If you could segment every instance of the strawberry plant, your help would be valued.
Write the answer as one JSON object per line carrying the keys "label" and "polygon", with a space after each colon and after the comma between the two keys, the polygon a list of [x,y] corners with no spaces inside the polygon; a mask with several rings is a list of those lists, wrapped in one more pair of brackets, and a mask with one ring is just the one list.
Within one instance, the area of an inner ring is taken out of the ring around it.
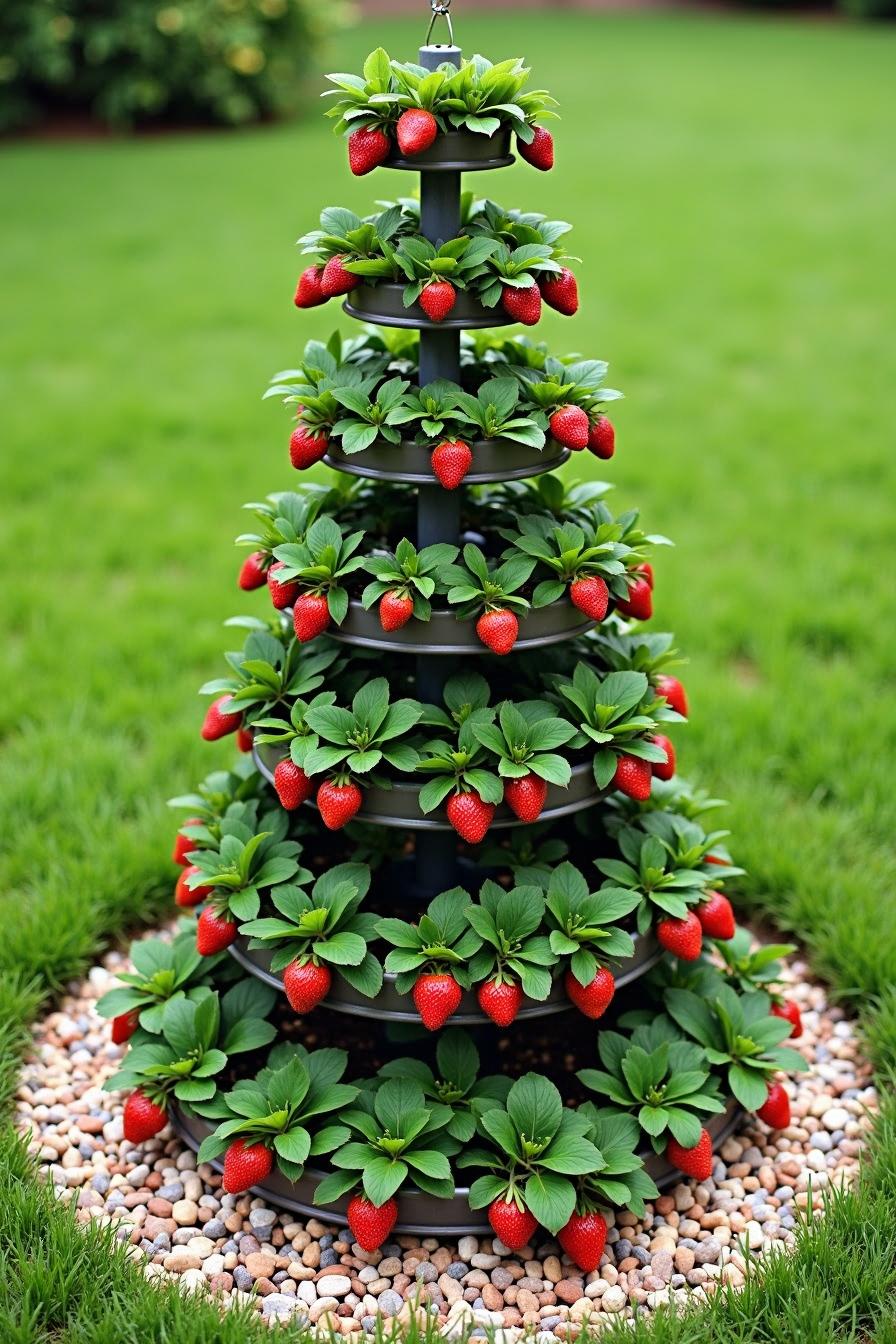
{"label": "strawberry plant", "polygon": [[[399,542],[393,554],[369,556],[365,562],[365,568],[375,577],[363,590],[362,603],[365,609],[380,601],[381,622],[386,630],[399,628],[412,616],[419,620],[428,621],[431,615],[431,598],[439,586],[441,573],[444,567],[456,559],[459,548],[442,543],[436,543],[419,551],[405,538]],[[396,604],[405,604],[399,611],[383,611],[383,601],[388,595],[393,609]]]}
{"label": "strawberry plant", "polygon": [[[320,517],[310,527],[303,542],[296,544],[287,543],[275,549],[274,556],[284,567],[279,576],[284,581],[298,581],[301,592],[294,605],[294,620],[297,639],[304,643],[322,633],[331,619],[341,626],[348,612],[349,596],[344,580],[365,564],[365,557],[355,554],[364,536],[360,530],[346,535],[332,518]],[[312,599],[323,604],[322,613],[313,619],[310,626],[303,626],[303,619],[307,619],[307,611],[302,605]]]}
{"label": "strawberry plant", "polygon": [[327,1204],[358,1188],[373,1206],[382,1207],[408,1182],[437,1197],[450,1198],[454,1195],[454,1182],[449,1159],[458,1151],[459,1143],[447,1131],[454,1114],[449,1106],[427,1101],[418,1081],[405,1077],[385,1078],[378,1087],[360,1092],[356,1106],[342,1112],[339,1119],[354,1135],[331,1155],[331,1165],[336,1168],[317,1186],[316,1203]]}
{"label": "strawberry plant", "polygon": [[231,676],[212,680],[204,684],[200,693],[215,695],[225,692],[244,715],[248,725],[264,720],[287,707],[292,698],[305,696],[323,684],[327,673],[331,673],[341,653],[336,645],[323,647],[311,654],[304,652],[298,642],[289,639],[287,643],[266,631],[255,629],[250,632],[241,651],[224,654],[232,672]]}
{"label": "strawberry plant", "polygon": [[537,701],[522,702],[519,706],[505,700],[497,709],[497,721],[473,721],[472,731],[477,740],[496,758],[499,777],[507,781],[522,780],[533,774],[539,779],[564,788],[568,786],[571,772],[567,760],[556,753],[555,749],[568,743],[575,734],[575,728],[570,723],[554,715],[549,704]]}
{"label": "strawberry plant", "polygon": [[200,956],[196,950],[192,927],[188,925],[171,942],[156,938],[135,940],[129,953],[135,970],[121,973],[117,977],[122,985],[106,992],[97,1002],[97,1009],[103,1017],[115,1019],[125,1015],[134,1015],[134,1022],[145,1032],[156,1034],[161,1032],[164,1009],[167,1003],[176,999],[197,997],[197,991],[206,988],[213,962]]}
{"label": "strawberry plant", "polygon": [[404,379],[390,378],[369,393],[359,388],[334,388],[333,395],[344,411],[332,427],[333,434],[340,437],[343,450],[348,456],[362,451],[378,440],[394,443],[400,442],[402,435],[400,427],[412,419],[412,412],[404,397],[409,385]]}
{"label": "strawberry plant", "polygon": [[444,437],[448,433],[458,433],[466,418],[458,410],[461,390],[457,384],[445,379],[438,379],[421,388],[410,388],[404,401],[412,413],[411,421],[417,423],[417,441],[426,442]]}
{"label": "strawberry plant", "polygon": [[736,989],[742,993],[749,993],[756,990],[764,990],[771,995],[774,1010],[775,1002],[781,1002],[781,997],[772,987],[780,982],[781,966],[780,958],[791,955],[796,949],[796,944],[755,944],[753,936],[748,930],[739,928],[731,939],[716,945],[723,962],[723,971]]}
{"label": "strawberry plant", "polygon": [[[328,1154],[348,1140],[350,1132],[345,1124],[337,1122],[345,1108],[356,1100],[359,1088],[340,1082],[348,1061],[347,1052],[337,1049],[307,1050],[301,1044],[282,1044],[270,1052],[267,1066],[251,1079],[239,1080],[230,1092],[217,1094],[212,1104],[201,1107],[203,1116],[220,1121],[214,1131],[204,1139],[197,1158],[201,1162],[212,1161],[237,1141],[244,1145],[260,1143],[272,1153],[281,1171],[290,1181],[301,1179],[307,1160]],[[225,1187],[230,1194],[239,1192],[227,1180],[227,1167],[225,1162]]]}
{"label": "strawberry plant", "polygon": [[332,501],[333,492],[322,486],[308,482],[300,492],[284,492],[269,496],[265,501],[246,504],[243,508],[253,513],[256,530],[240,534],[236,539],[236,545],[250,548],[259,559],[264,572],[269,566],[277,545],[302,541],[309,527],[324,507]]}
{"label": "strawberry plant", "polygon": [[576,1210],[581,1213],[602,1205],[625,1207],[641,1218],[645,1211],[645,1201],[656,1198],[659,1193],[655,1184],[644,1170],[643,1161],[637,1151],[640,1138],[640,1127],[633,1115],[611,1108],[599,1108],[589,1101],[577,1106],[577,1113],[590,1121],[586,1136],[601,1152],[603,1160],[602,1169],[578,1177]]}
{"label": "strawberry plant", "polygon": [[780,1043],[790,1035],[791,1024],[770,1013],[769,996],[760,990],[740,995],[726,983],[712,1000],[706,1001],[689,990],[669,989],[664,996],[667,1011],[682,1030],[702,1047],[710,1064],[717,1068],[724,1068],[729,1090],[747,1110],[757,1110],[766,1100],[771,1075],[780,1069],[789,1072],[804,1071],[808,1066],[800,1053]]}
{"label": "strawberry plant", "polygon": [[279,915],[261,917],[243,924],[240,931],[250,939],[250,948],[272,948],[271,971],[287,970],[283,981],[294,1010],[309,1012],[329,990],[332,968],[355,989],[373,999],[382,986],[382,967],[368,947],[376,932],[377,916],[360,910],[371,881],[368,865],[355,862],[336,865],[320,876],[308,893],[300,888],[312,879],[307,870],[301,870],[292,883],[280,886],[272,893],[271,901]]}
{"label": "strawberry plant", "polygon": [[426,1100],[449,1108],[452,1114],[446,1125],[446,1133],[461,1143],[468,1143],[475,1133],[477,1112],[491,1104],[504,1101],[511,1085],[510,1079],[503,1075],[479,1077],[479,1054],[470,1036],[463,1029],[448,1029],[440,1035],[436,1048],[436,1073],[422,1060],[416,1057],[403,1057],[387,1062],[380,1071],[381,1076],[409,1078],[419,1084]]}
{"label": "strawberry plant", "polygon": [[638,929],[643,935],[656,920],[662,923],[665,916],[679,921],[686,919],[692,907],[701,901],[708,879],[705,873],[691,866],[676,866],[675,853],[656,835],[645,835],[635,827],[623,827],[617,832],[616,839],[622,858],[605,858],[594,861],[597,867],[607,880],[601,890],[624,890],[636,896]]}
{"label": "strawberry plant", "polygon": [[[571,678],[551,678],[556,692],[579,729],[570,744],[572,750],[594,745],[593,772],[598,789],[605,789],[617,776],[620,758],[632,759],[646,764],[665,761],[665,753],[649,740],[649,736],[668,713],[652,697],[645,674],[632,672],[612,672],[602,679],[584,662],[579,662]],[[632,786],[617,780],[617,786],[629,793]]]}
{"label": "strawberry plant", "polygon": [[487,754],[475,735],[474,728],[479,723],[492,721],[496,711],[488,706],[490,693],[486,680],[477,674],[451,677],[444,688],[445,711],[433,705],[425,708],[423,723],[443,728],[452,734],[453,741],[441,738],[423,742],[417,769],[436,776],[421,787],[417,804],[426,815],[447,799],[446,812],[453,826],[468,843],[478,844],[487,834],[496,807],[503,797],[504,787],[497,773],[487,768]]}
{"label": "strawberry plant", "polygon": [[722,1112],[724,1108],[706,1053],[700,1046],[682,1039],[672,1021],[660,1014],[649,1023],[635,1027],[630,1039],[615,1031],[604,1030],[598,1034],[598,1052],[603,1069],[582,1068],[576,1075],[583,1084],[608,1100],[612,1106],[635,1116],[640,1128],[649,1138],[656,1152],[664,1152],[670,1136],[685,1149],[699,1143],[704,1115]]}
{"label": "strawberry plant", "polygon": [[187,880],[188,887],[203,886],[213,889],[207,905],[217,918],[229,921],[255,919],[260,907],[262,894],[293,878],[300,868],[297,859],[299,844],[286,838],[288,823],[283,811],[264,814],[258,824],[261,829],[255,831],[242,820],[226,819],[221,825],[221,840],[218,848],[200,851],[196,856],[196,873]]}
{"label": "strawberry plant", "polygon": [[[291,703],[288,723],[279,717],[256,720],[254,726],[255,741],[260,745],[270,744],[288,747],[290,762],[307,774],[304,769],[307,756],[320,745],[320,737],[306,721],[309,710],[334,706],[337,693],[330,691],[321,691],[309,701],[297,696]],[[313,663],[318,655],[306,653],[303,659],[303,668]]]}
{"label": "strawberry plant", "polygon": [[530,602],[518,595],[518,590],[526,584],[536,563],[525,556],[514,557],[491,569],[485,556],[478,546],[468,543],[463,548],[463,563],[446,565],[441,578],[448,586],[447,601],[459,607],[458,619],[468,619],[480,613],[476,624],[477,635],[496,654],[509,654],[518,635],[517,611],[527,611]]}
{"label": "strawberry plant", "polygon": [[481,887],[477,903],[466,905],[464,912],[465,918],[481,941],[481,945],[470,957],[469,969],[471,981],[479,986],[477,996],[481,1009],[500,1026],[507,1027],[513,1021],[525,996],[536,1001],[544,1001],[552,989],[552,972],[556,957],[547,937],[541,930],[545,909],[544,896],[537,887],[516,886],[508,892],[492,881],[486,881]]}
{"label": "strawberry plant", "polygon": [[501,534],[512,546],[511,554],[521,552],[533,558],[555,576],[537,583],[532,596],[532,607],[539,608],[560,600],[564,595],[593,619],[600,621],[606,616],[610,594],[617,596],[627,590],[624,580],[628,548],[617,540],[622,531],[617,523],[602,523],[595,529],[585,529],[573,524],[562,526],[555,524],[550,517],[536,515],[519,520],[519,531],[503,530]]}
{"label": "strawberry plant", "polygon": [[183,996],[167,1000],[161,1014],[160,1029],[152,1035],[140,1029],[134,1036],[120,1069],[104,1084],[104,1090],[137,1089],[161,1109],[166,1110],[172,1098],[188,1105],[208,1101],[216,1094],[216,1076],[224,1070],[231,1055],[261,1048],[273,1039],[277,1031],[265,1018],[275,1003],[273,990],[250,978],[237,983],[222,995],[206,988],[191,998]]}
{"label": "strawberry plant", "polygon": [[[574,1178],[598,1170],[604,1163],[600,1152],[586,1136],[590,1121],[564,1106],[558,1089],[546,1077],[530,1072],[512,1084],[504,1103],[488,1107],[478,1118],[477,1129],[486,1146],[465,1150],[456,1161],[459,1168],[485,1169],[486,1173],[477,1177],[470,1189],[469,1201],[472,1209],[489,1208],[489,1216],[505,1214],[496,1205],[514,1205],[555,1235],[568,1222],[577,1201]],[[500,1226],[494,1229],[502,1237]],[[509,1249],[519,1249],[508,1242]]]}
{"label": "strawberry plant", "polygon": [[422,1021],[429,1030],[438,1030],[459,1006],[463,989],[469,989],[472,982],[469,960],[479,948],[481,939],[465,918],[472,898],[459,887],[435,896],[417,923],[412,924],[397,918],[381,918],[376,925],[376,934],[393,947],[386,957],[385,970],[396,975],[396,990],[404,995],[410,991]]}
{"label": "strawberry plant", "polygon": [[480,386],[475,395],[458,390],[455,403],[466,425],[475,427],[477,439],[506,439],[540,449],[545,443],[545,429],[534,416],[519,412],[520,391],[518,383],[510,377],[487,378]]}
{"label": "strawberry plant", "polygon": [[[597,1016],[589,999],[598,996],[598,1003],[608,992],[611,997],[615,985],[606,965],[608,961],[630,957],[635,949],[631,935],[617,925],[638,905],[638,895],[619,889],[603,890],[591,894],[584,876],[570,862],[563,862],[551,871],[546,891],[546,919],[551,951],[565,968],[567,994],[590,1016]],[[598,975],[602,979],[595,985]]]}
{"label": "strawberry plant", "polygon": [[421,717],[424,707],[418,702],[407,697],[390,703],[388,682],[383,676],[365,683],[353,698],[350,709],[334,705],[319,705],[306,711],[305,721],[323,742],[306,754],[303,764],[309,774],[335,771],[339,777],[370,776],[380,782],[376,767],[386,764],[403,773],[415,771],[418,763],[418,753],[409,743],[399,740],[407,735]]}
{"label": "strawberry plant", "polygon": [[314,257],[314,264],[322,270],[321,290],[324,300],[342,291],[327,285],[327,264],[336,258],[355,286],[364,279],[393,278],[396,269],[395,250],[399,235],[409,225],[400,207],[394,206],[364,220],[352,211],[341,207],[327,207],[320,215],[320,227],[302,236],[298,241],[304,255]]}
{"label": "strawberry plant", "polygon": [[[511,248],[505,243],[496,244],[491,239],[491,250],[483,267],[474,280],[473,287],[484,308],[493,308],[501,300],[509,315],[532,326],[540,314],[541,298],[538,283],[542,277],[559,274],[562,268],[552,257],[552,247],[541,244],[522,244]],[[515,305],[514,299],[524,293],[531,295],[533,291],[537,302],[531,314]],[[483,238],[477,238],[473,243],[488,242]]]}
{"label": "strawberry plant", "polygon": [[[499,246],[497,240],[481,237],[473,239],[461,236],[437,245],[421,236],[406,236],[400,240],[394,258],[407,282],[403,291],[403,303],[406,308],[419,301],[432,321],[444,320],[453,307],[458,289],[476,288],[479,280],[486,272],[486,263]],[[429,300],[435,300],[435,306],[431,306]]]}

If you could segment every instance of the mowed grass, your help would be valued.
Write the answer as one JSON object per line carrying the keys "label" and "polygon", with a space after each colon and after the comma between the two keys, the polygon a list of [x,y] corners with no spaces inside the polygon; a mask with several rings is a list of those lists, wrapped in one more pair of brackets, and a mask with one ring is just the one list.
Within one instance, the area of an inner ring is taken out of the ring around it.
{"label": "mowed grass", "polygon": [[[750,871],[741,894],[807,942],[819,971],[864,1015],[885,1089],[896,1057],[896,946],[892,678],[893,583],[892,320],[895,298],[892,74],[896,33],[822,23],[694,16],[477,15],[457,16],[464,49],[525,56],[562,101],[557,170],[543,177],[521,164],[475,184],[500,200],[574,221],[583,306],[574,322],[550,316],[539,331],[558,348],[606,358],[629,399],[617,413],[619,453],[601,474],[678,546],[658,558],[655,627],[677,630],[693,714],[678,740],[683,771],[730,801],[735,853]],[[0,280],[9,311],[0,331],[3,396],[2,516],[4,693],[0,699],[0,1019],[7,1096],[12,1092],[23,1022],[122,929],[153,918],[169,902],[171,817],[163,803],[231,751],[199,742],[197,686],[220,668],[224,617],[262,604],[235,591],[240,503],[291,485],[283,410],[258,398],[270,372],[295,362],[306,337],[351,325],[331,307],[300,316],[289,302],[298,264],[292,243],[331,201],[363,209],[412,185],[395,173],[351,180],[341,147],[313,108],[303,124],[236,134],[5,146]],[[148,1288],[34,1187],[21,1152],[8,1135],[1,1151],[0,1336],[5,1341],[245,1338],[245,1326]],[[704,1316],[638,1326],[638,1339],[696,1341],[896,1339],[886,1304],[896,1258],[896,1113],[888,1102],[867,1178],[766,1282]],[[348,33],[328,57],[330,68],[354,68],[372,44],[409,58],[423,36],[420,24],[394,20]]]}

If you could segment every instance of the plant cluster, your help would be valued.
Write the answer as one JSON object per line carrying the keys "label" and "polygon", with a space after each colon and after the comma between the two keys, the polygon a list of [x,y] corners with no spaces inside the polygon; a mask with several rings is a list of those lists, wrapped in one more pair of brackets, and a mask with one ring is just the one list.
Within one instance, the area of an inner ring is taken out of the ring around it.
{"label": "plant cluster", "polygon": [[392,61],[385,50],[379,47],[367,57],[361,74],[339,73],[328,76],[333,86],[321,96],[332,100],[326,114],[334,123],[334,131],[347,135],[350,171],[363,176],[396,154],[409,158],[427,151],[441,134],[460,131],[493,138],[503,127],[514,132],[521,157],[544,171],[553,165],[553,137],[535,121],[554,116],[555,100],[543,90],[527,89],[530,71],[519,58],[493,63],[480,55],[462,61],[459,68],[447,61],[432,72],[415,63]]}

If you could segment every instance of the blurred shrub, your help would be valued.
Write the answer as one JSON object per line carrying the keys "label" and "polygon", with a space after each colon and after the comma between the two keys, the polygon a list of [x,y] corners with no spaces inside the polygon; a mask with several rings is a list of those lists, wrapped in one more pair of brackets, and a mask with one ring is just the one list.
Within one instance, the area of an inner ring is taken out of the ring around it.
{"label": "blurred shrub", "polygon": [[157,121],[243,123],[292,109],[321,36],[347,20],[350,8],[333,0],[145,0],[2,0],[0,7],[0,129],[7,130],[35,121],[52,112],[85,113],[117,127]]}
{"label": "blurred shrub", "polygon": [[896,18],[896,0],[839,0],[839,7],[846,13],[854,17],[868,19]]}

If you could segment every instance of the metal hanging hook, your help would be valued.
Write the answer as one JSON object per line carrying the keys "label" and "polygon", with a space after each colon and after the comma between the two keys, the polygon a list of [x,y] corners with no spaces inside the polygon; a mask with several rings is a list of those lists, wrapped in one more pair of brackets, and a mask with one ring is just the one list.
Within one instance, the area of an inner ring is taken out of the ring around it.
{"label": "metal hanging hook", "polygon": [[435,25],[438,18],[443,18],[447,25],[448,37],[447,45],[454,46],[454,36],[450,13],[451,0],[431,0],[431,6],[432,14],[424,45],[430,45],[430,39]]}

